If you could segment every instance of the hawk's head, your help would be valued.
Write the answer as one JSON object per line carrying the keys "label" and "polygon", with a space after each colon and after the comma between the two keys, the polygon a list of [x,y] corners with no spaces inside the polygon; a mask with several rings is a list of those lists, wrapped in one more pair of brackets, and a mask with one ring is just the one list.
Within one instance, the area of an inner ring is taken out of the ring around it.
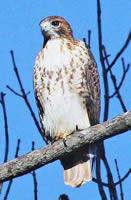
{"label": "hawk's head", "polygon": [[53,39],[62,37],[71,38],[69,39],[73,38],[72,31],[71,27],[70,26],[67,21],[63,18],[58,16],[51,16],[49,17],[48,17],[42,20],[40,23],[42,33],[44,36],[46,43],[49,39]]}

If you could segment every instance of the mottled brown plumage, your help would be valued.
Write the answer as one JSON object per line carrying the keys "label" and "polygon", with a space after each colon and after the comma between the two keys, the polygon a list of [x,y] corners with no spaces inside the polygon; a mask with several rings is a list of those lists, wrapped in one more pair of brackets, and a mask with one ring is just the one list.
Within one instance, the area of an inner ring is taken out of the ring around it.
{"label": "mottled brown plumage", "polygon": [[[99,77],[95,60],[89,48],[81,41],[75,40],[72,33],[72,29],[65,19],[55,16],[48,17],[40,22],[41,30],[44,37],[44,45],[36,59],[34,71],[34,90],[42,127],[44,137],[47,143],[52,141],[54,137],[59,138],[64,138],[77,129],[81,130],[89,127],[99,122],[100,106],[100,94]],[[61,162],[64,168],[64,177],[65,183],[74,187],[78,187],[86,182],[91,180],[92,176],[90,160],[90,154],[94,154],[95,152],[94,146],[88,146],[61,159]]]}

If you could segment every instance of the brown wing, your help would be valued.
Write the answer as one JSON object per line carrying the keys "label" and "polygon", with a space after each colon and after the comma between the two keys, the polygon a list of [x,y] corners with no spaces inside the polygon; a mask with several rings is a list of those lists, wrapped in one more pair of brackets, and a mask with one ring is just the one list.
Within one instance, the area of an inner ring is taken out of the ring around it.
{"label": "brown wing", "polygon": [[48,141],[46,137],[45,136],[45,132],[43,124],[43,120],[44,110],[39,99],[39,89],[38,88],[34,90],[35,97],[38,110],[41,124],[41,132],[42,136],[46,143],[48,143]]}
{"label": "brown wing", "polygon": [[100,89],[99,76],[97,68],[97,65],[93,56],[89,48],[87,47],[90,58],[90,62],[89,62],[88,66],[85,66],[86,74],[87,86],[89,94],[89,96],[87,96],[86,102],[88,115],[90,120],[91,125],[94,125],[99,123],[100,111]]}
{"label": "brown wing", "polygon": [[40,96],[40,89],[37,88],[35,91],[35,97],[38,110],[41,124],[41,133],[43,138],[48,145],[52,139],[49,132],[47,131],[45,131],[44,124],[44,123],[43,119],[45,114],[44,113],[44,108],[43,103],[42,96]]}

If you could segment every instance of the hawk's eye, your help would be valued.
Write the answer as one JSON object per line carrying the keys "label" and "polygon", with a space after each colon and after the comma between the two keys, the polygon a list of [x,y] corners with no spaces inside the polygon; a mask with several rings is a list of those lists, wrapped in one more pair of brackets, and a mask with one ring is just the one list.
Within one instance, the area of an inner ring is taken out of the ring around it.
{"label": "hawk's eye", "polygon": [[54,26],[58,26],[59,25],[59,21],[52,21],[52,25]]}

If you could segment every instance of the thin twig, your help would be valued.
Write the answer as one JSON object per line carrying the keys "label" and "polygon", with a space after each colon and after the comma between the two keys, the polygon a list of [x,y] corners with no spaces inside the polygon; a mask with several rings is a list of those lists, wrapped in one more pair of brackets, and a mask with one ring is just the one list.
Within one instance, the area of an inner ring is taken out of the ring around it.
{"label": "thin twig", "polygon": [[[100,0],[97,0],[97,16],[98,32],[99,49],[100,60],[102,67],[103,76],[104,88],[104,117],[103,121],[106,121],[108,119],[109,109],[109,88],[108,73],[106,73],[106,67],[105,60],[105,56],[103,56],[103,45],[104,47],[102,40],[102,29],[101,12],[101,4]],[[104,146],[102,145],[101,151],[100,155],[103,161],[106,168],[108,180],[108,184],[114,185],[113,184],[113,177],[111,171],[109,167],[108,162],[104,153]],[[113,198],[117,200],[117,196],[116,189],[114,188],[109,188],[109,192],[111,200]],[[100,188],[101,190],[100,186],[99,189],[100,195],[101,193]],[[103,153],[104,155],[104,156],[102,155]],[[98,185],[99,186],[99,182]]]}
{"label": "thin twig", "polygon": [[130,68],[130,64],[127,65],[127,67],[125,67],[124,58],[122,58],[123,74],[121,80],[118,86],[117,87],[117,88],[113,94],[108,97],[113,98],[118,92],[122,86],[122,85],[124,82],[126,75]]}
{"label": "thin twig", "polygon": [[[131,173],[131,169],[129,169],[127,173],[122,177],[124,178],[122,178],[118,181],[115,183],[114,183],[113,187],[119,184],[125,180]],[[103,186],[107,187],[111,187],[113,186],[109,184],[104,182],[101,182]],[[97,178],[94,178],[93,176],[92,180],[96,183],[98,183],[98,182]]]}
{"label": "thin twig", "polygon": [[[32,173],[34,186],[34,200],[37,200],[38,199],[37,194],[38,189],[37,191],[38,185],[36,176],[35,169]],[[35,143],[33,140],[32,145],[32,151],[36,150],[35,149]]]}
{"label": "thin twig", "polygon": [[[117,85],[117,81],[115,76],[112,71],[112,69],[108,70],[110,71],[111,78],[115,89],[115,91],[117,94],[117,98],[118,98],[124,112],[128,111],[127,110],[121,95]],[[105,55],[106,61],[106,62],[109,68],[109,63],[108,59],[106,55],[107,55],[106,50],[105,46],[104,48],[103,46],[103,51]]]}
{"label": "thin twig", "polygon": [[[4,118],[5,134],[5,150],[4,161],[2,162],[6,162],[8,160],[9,146],[9,139],[8,128],[7,115],[6,111],[5,100],[4,99],[5,95],[2,91],[0,95],[1,97],[0,104],[1,102],[3,112]],[[1,194],[3,184],[0,184],[0,192]]]}
{"label": "thin twig", "polygon": [[107,199],[106,194],[103,187],[101,176],[101,170],[100,172],[101,167],[100,152],[99,153],[98,151],[99,155],[97,153],[96,162],[96,173],[97,181],[99,182],[97,182],[99,190],[99,192],[101,196],[102,199],[106,200]]}
{"label": "thin twig", "polygon": [[6,85],[7,88],[16,95],[23,98],[23,95],[20,94],[13,89],[8,85]]}
{"label": "thin twig", "polygon": [[115,76],[112,72],[112,70],[110,70],[111,78],[113,82],[115,90],[117,94],[117,98],[118,98],[124,112],[128,111],[127,110],[121,95],[119,90],[116,88],[118,88],[117,85],[117,81]]}
{"label": "thin twig", "polygon": [[91,30],[88,30],[88,46],[91,50]]}
{"label": "thin twig", "polygon": [[[122,182],[120,182],[119,186],[120,184],[120,190],[121,200],[124,200],[124,195],[122,186]],[[118,176],[119,182],[121,179],[120,174],[117,161],[115,158],[115,163]]]}
{"label": "thin twig", "polygon": [[113,176],[109,165],[108,161],[106,157],[105,149],[104,148],[104,143],[102,146],[102,142],[100,143],[99,144],[99,149],[101,158],[105,166],[107,172],[108,186],[109,184],[108,190],[109,188],[110,199],[118,200],[117,199],[117,193],[116,189],[114,185]]}
{"label": "thin twig", "polygon": [[[35,113],[34,113],[32,108],[28,100],[27,95],[29,93],[26,94],[21,80],[20,77],[18,70],[16,66],[14,55],[14,53],[12,49],[10,52],[11,53],[12,61],[14,69],[14,71],[16,75],[18,82],[22,93],[21,97],[22,96],[30,112],[33,119],[38,130],[42,137],[43,139],[44,137],[42,133],[41,134],[41,129],[39,123],[36,118]],[[17,93],[14,91],[13,89],[14,93]]]}
{"label": "thin twig", "polygon": [[110,188],[109,186],[110,197],[111,199],[116,200],[118,199],[117,192],[114,184],[113,177],[110,167],[105,155],[102,157],[102,159],[106,168],[108,181],[108,184],[112,186]]}
{"label": "thin twig", "polygon": [[4,99],[5,95],[2,91],[1,94],[1,101],[0,101],[2,106],[4,118],[5,132],[5,151],[4,162],[7,162],[8,158],[9,148],[9,139],[8,128],[7,115],[6,111],[5,100]]}
{"label": "thin twig", "polygon": [[86,38],[83,38],[83,42],[84,41],[86,47],[89,48],[87,42],[86,43]]}
{"label": "thin twig", "polygon": [[105,98],[104,102],[105,100],[104,105],[104,117],[103,121],[106,121],[108,119],[109,107],[109,91],[108,78],[108,74],[106,72],[106,68],[104,60],[103,51],[102,52],[103,47],[102,38],[102,31],[101,16],[101,9],[100,0],[97,0],[97,19],[98,29],[98,33],[99,49],[100,59],[102,67],[103,74],[104,88],[104,100]]}
{"label": "thin twig", "polygon": [[19,157],[18,156],[18,155],[20,148],[20,144],[21,140],[19,138],[17,141],[17,145],[16,149],[15,158]]}
{"label": "thin twig", "polygon": [[113,66],[121,55],[127,47],[131,39],[131,32],[129,32],[127,39],[125,43],[118,53],[116,55],[114,59],[110,65],[107,69],[106,72],[108,72]]}
{"label": "thin twig", "polygon": [[[98,184],[99,180],[97,178],[93,177],[92,180],[94,182]],[[106,187],[110,187],[108,183],[105,183],[101,181],[101,184]]]}
{"label": "thin twig", "polygon": [[[7,200],[9,194],[13,181],[13,180],[12,178],[9,182],[6,192],[4,198],[4,200]],[[17,142],[16,150],[15,157],[16,159],[18,156],[18,155],[20,148],[20,139],[18,139]]]}
{"label": "thin twig", "polygon": [[[22,97],[20,98],[24,98],[23,95],[20,94],[13,89],[8,85],[6,85],[7,89],[8,89],[17,96]],[[30,91],[26,93],[26,96],[31,93],[30,92]]]}
{"label": "thin twig", "polygon": [[114,184],[116,185],[120,184],[122,182],[131,174],[131,169],[129,169],[127,173],[122,177],[124,178],[122,178],[117,182]]}
{"label": "thin twig", "polygon": [[90,49],[91,47],[91,30],[88,30],[88,43],[86,42],[86,38],[83,38],[83,40],[85,44],[86,47]]}

